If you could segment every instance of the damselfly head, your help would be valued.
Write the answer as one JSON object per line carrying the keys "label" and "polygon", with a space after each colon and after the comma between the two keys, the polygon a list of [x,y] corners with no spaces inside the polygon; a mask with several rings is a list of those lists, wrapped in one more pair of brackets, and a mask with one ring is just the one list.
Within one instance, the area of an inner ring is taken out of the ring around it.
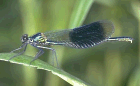
{"label": "damselfly head", "polygon": [[28,41],[28,34],[24,34],[21,38],[22,43],[24,43]]}

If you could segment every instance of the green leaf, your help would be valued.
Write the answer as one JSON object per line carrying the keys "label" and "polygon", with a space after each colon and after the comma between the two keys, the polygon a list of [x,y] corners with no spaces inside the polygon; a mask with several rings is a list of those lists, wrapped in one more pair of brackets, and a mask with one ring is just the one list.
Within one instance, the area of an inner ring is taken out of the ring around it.
{"label": "green leaf", "polygon": [[[89,85],[83,81],[72,75],[66,72],[61,69],[55,67],[49,64],[38,59],[33,62],[32,63],[30,66],[30,61],[34,58],[29,56],[23,55],[19,55],[21,56],[18,56],[10,60],[11,63],[20,64],[27,66],[36,67],[37,69],[41,69],[49,71],[51,71],[53,74],[58,76],[72,85],[77,86],[91,86]],[[10,57],[14,56],[16,54],[10,53],[1,53],[0,56],[0,60],[7,61],[8,61]]]}

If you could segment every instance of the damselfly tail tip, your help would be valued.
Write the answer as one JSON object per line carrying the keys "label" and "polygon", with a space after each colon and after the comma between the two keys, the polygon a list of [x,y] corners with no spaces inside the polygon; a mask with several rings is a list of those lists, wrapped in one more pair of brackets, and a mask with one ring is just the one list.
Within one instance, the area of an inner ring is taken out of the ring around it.
{"label": "damselfly tail tip", "polygon": [[113,37],[106,40],[111,41],[124,41],[129,42],[129,40],[132,44],[133,38],[129,37]]}
{"label": "damselfly tail tip", "polygon": [[131,44],[132,42],[132,41],[135,39],[131,38],[130,39]]}
{"label": "damselfly tail tip", "polygon": [[133,38],[129,37],[127,37],[123,39],[125,40],[123,41],[130,41],[131,44],[133,40]]}

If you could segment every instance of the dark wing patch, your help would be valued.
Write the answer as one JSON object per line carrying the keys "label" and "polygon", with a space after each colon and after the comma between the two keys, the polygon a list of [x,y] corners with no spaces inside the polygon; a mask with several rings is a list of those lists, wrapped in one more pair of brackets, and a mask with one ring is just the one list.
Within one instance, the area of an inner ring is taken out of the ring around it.
{"label": "dark wing patch", "polygon": [[92,23],[88,25],[84,25],[84,26],[73,29],[74,30],[69,33],[70,39],[70,41],[74,43],[74,44],[80,46],[77,48],[86,48],[91,47],[102,42],[103,41],[104,41],[109,38],[110,38],[114,31],[114,28],[112,23],[108,21],[99,21]]}

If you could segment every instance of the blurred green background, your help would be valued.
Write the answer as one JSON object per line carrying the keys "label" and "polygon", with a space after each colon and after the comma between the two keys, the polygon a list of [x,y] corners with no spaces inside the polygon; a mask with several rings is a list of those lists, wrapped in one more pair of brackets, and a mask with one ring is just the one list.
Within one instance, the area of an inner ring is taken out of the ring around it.
{"label": "blurred green background", "polygon": [[[115,33],[111,36],[129,36],[134,38],[133,43],[127,42],[107,42],[99,45],[92,48],[86,49],[76,49],[60,46],[51,46],[56,49],[58,60],[60,65],[63,70],[71,74],[92,85],[101,86],[140,86],[140,69],[139,65],[140,61],[140,56],[139,51],[140,47],[138,43],[139,42],[140,22],[140,10],[139,5],[140,7],[140,1],[136,0],[98,0],[93,2],[82,24],[82,25],[91,23],[95,21],[102,20],[109,20],[113,22],[115,27]],[[70,29],[71,25],[71,21],[72,13],[76,6],[76,0],[0,0],[0,51],[1,53],[5,52],[9,52],[17,48],[21,45],[20,37],[26,33],[30,36],[39,32],[44,32],[53,30]],[[52,73],[44,70],[39,70],[35,68],[14,64],[8,62],[0,61],[0,86],[71,86],[71,85]],[[45,54],[44,54],[38,59],[51,63],[52,54],[49,50],[45,50]],[[25,55],[28,55],[34,57],[38,50],[28,45]]]}

